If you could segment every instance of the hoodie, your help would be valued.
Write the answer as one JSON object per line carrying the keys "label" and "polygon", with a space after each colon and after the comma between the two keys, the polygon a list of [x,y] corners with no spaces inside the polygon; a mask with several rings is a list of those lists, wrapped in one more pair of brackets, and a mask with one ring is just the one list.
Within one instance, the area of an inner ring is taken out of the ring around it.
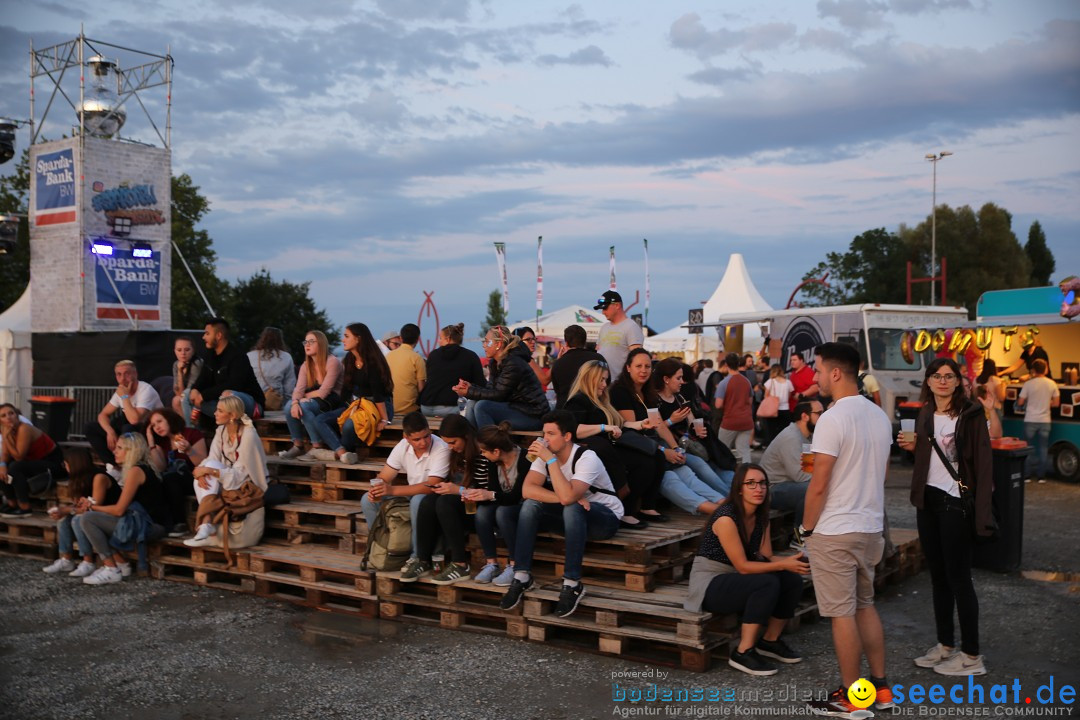
{"label": "hoodie", "polygon": [[452,389],[462,378],[474,385],[484,386],[486,383],[479,358],[476,353],[458,344],[447,344],[432,351],[427,357],[427,378],[426,383],[419,397],[419,405],[424,406],[457,406],[459,397]]}

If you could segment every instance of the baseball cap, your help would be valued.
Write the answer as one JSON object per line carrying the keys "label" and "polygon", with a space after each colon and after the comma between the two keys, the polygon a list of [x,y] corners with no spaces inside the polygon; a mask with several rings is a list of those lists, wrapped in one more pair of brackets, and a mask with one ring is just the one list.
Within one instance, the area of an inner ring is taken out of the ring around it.
{"label": "baseball cap", "polygon": [[602,296],[597,300],[597,304],[594,306],[594,310],[602,310],[611,304],[617,302],[621,304],[623,302],[621,296],[617,291],[609,290],[604,292]]}
{"label": "baseball cap", "polygon": [[382,342],[385,343],[397,338],[400,338],[400,332],[392,330],[386,332],[382,337]]}

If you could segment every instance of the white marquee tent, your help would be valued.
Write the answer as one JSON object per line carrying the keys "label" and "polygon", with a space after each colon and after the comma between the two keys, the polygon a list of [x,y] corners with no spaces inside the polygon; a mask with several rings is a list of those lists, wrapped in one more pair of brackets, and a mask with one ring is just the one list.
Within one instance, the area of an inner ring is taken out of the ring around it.
{"label": "white marquee tent", "polygon": [[537,335],[549,336],[561,341],[566,327],[576,324],[584,328],[586,332],[588,342],[597,342],[599,329],[606,321],[600,312],[588,309],[579,305],[571,305],[541,316],[536,320],[520,321],[507,326],[513,331],[520,327],[531,327]]}
{"label": "white marquee tent", "polygon": [[9,402],[19,406],[18,400],[22,400],[20,409],[26,414],[32,379],[31,328],[31,296],[29,283],[23,294],[16,302],[0,315],[0,402]]}

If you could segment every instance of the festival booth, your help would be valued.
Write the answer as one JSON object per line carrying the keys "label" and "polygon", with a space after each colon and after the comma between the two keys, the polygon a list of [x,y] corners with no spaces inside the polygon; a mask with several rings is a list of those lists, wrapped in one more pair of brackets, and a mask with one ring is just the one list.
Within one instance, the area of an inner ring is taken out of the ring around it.
{"label": "festival booth", "polygon": [[565,328],[571,325],[579,325],[585,329],[588,343],[596,343],[598,339],[599,328],[607,321],[599,311],[591,310],[579,305],[571,305],[541,316],[534,320],[516,322],[508,326],[512,331],[526,326],[534,330],[539,341],[555,341],[562,345]]}
{"label": "festival booth", "polygon": [[19,299],[0,315],[0,403],[11,403],[16,405],[24,415],[29,415],[29,400],[32,381],[31,318],[31,294],[29,284]]}
{"label": "festival booth", "polygon": [[[742,315],[769,311],[773,309],[757,290],[748,272],[743,256],[739,253],[732,253],[723,276],[710,298],[704,305],[702,322],[706,324],[717,324],[723,316]],[[718,337],[717,350],[723,349],[733,352],[757,352],[760,348],[764,337],[759,323],[750,322],[716,327]]]}

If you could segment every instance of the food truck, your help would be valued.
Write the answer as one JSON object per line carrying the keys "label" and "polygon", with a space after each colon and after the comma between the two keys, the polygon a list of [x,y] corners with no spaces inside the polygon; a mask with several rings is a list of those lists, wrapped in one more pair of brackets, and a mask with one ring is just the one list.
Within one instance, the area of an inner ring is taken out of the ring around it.
{"label": "food truck", "polygon": [[[1080,365],[1080,320],[1066,318],[1061,315],[1065,293],[1057,286],[988,291],[979,298],[976,311],[977,330],[988,357],[993,360],[1000,371],[1017,363],[1021,352],[1037,338],[1050,359],[1048,376],[1059,384],[1060,406],[1052,409],[1050,443],[1051,465],[1058,477],[1071,482],[1080,482],[1080,387],[1076,379]],[[1024,438],[1023,413],[1016,410],[1015,403],[1023,383],[1011,379],[1007,381],[1003,415],[1003,428],[1005,435]],[[1028,373],[1022,365],[1013,375],[1016,379]]]}
{"label": "food truck", "polygon": [[868,366],[868,372],[880,383],[882,407],[895,424],[898,420],[898,409],[901,403],[918,399],[923,381],[923,371],[942,344],[949,342],[943,329],[971,324],[965,307],[942,307],[878,304],[858,304],[830,307],[796,308],[719,317],[717,322],[701,326],[720,328],[722,338],[727,335],[725,328],[743,324],[768,324],[768,353],[771,363],[779,362],[786,370],[790,370],[790,356],[798,352],[810,366],[814,364],[814,347],[827,341],[844,342],[855,346]]}

